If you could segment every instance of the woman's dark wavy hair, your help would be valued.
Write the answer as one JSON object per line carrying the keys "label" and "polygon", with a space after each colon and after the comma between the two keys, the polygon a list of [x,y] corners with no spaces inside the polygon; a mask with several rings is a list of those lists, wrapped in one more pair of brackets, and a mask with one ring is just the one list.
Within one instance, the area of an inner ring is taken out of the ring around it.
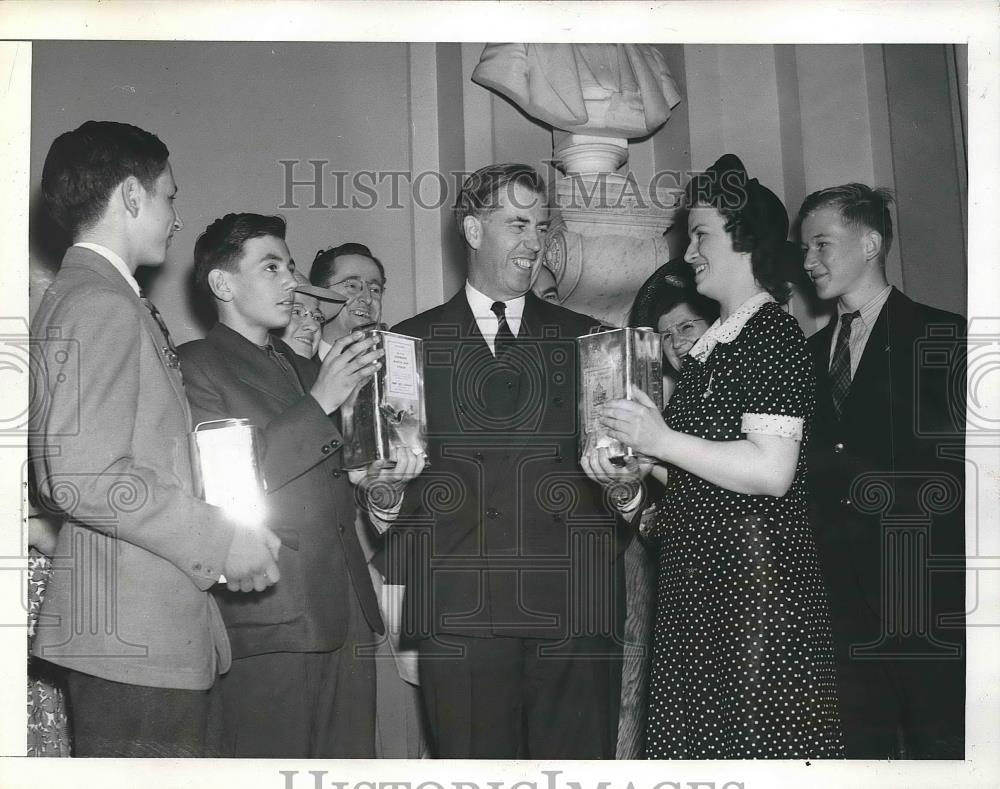
{"label": "woman's dark wavy hair", "polygon": [[780,303],[786,303],[791,295],[790,281],[797,276],[800,253],[797,246],[787,240],[789,228],[788,215],[779,198],[755,179],[750,179],[741,161],[735,155],[726,154],[706,171],[694,176],[685,189],[685,203],[687,207],[704,206],[714,207],[725,218],[724,228],[730,236],[734,251],[751,254],[752,271],[756,281]]}

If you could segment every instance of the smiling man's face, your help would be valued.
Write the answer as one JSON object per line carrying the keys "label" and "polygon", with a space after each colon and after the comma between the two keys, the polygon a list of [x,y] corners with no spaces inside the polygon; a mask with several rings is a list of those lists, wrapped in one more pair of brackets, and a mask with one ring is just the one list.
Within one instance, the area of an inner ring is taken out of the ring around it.
{"label": "smiling man's face", "polygon": [[803,265],[821,299],[832,299],[844,297],[861,290],[872,277],[878,263],[877,259],[866,254],[864,230],[852,226],[844,221],[838,209],[833,206],[825,206],[806,216],[801,223],[801,238],[804,257]]}
{"label": "smiling man's face", "polygon": [[493,299],[506,301],[522,295],[531,288],[534,270],[540,263],[540,254],[544,246],[549,224],[549,213],[544,196],[518,183],[514,183],[501,190],[497,198],[497,208],[484,215],[466,217],[465,237],[473,251],[469,259],[468,277],[470,284],[483,294]]}
{"label": "smiling man's face", "polygon": [[356,327],[381,321],[384,280],[378,265],[369,257],[357,254],[349,254],[336,256],[332,276],[324,285],[346,299],[343,307],[335,317],[327,322],[323,334],[325,341],[332,343],[337,339],[348,334]]}

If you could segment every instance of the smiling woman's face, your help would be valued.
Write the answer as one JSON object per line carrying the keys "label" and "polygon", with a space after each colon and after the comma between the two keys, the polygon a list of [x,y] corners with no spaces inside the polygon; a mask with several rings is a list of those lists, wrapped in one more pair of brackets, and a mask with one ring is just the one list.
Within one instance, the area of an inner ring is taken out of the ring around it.
{"label": "smiling woman's face", "polygon": [[662,335],[662,350],[669,363],[676,371],[680,371],[683,357],[708,328],[707,320],[696,313],[687,302],[681,302],[659,317],[656,330]]}
{"label": "smiling woman's face", "polygon": [[281,336],[282,340],[292,348],[297,354],[306,358],[311,358],[317,353],[321,336],[322,328],[321,307],[318,299],[308,294],[296,292],[291,319]]}

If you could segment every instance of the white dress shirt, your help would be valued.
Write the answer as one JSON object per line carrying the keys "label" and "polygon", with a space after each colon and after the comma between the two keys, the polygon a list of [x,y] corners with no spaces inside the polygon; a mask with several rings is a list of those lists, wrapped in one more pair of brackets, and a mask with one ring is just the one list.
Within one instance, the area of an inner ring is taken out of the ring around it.
{"label": "white dress shirt", "polygon": [[[498,331],[499,321],[497,316],[492,310],[492,306],[495,300],[481,293],[467,281],[465,287],[466,296],[480,332],[495,357],[495,338]],[[506,306],[505,316],[509,327],[515,339],[519,334],[525,303],[525,295],[504,302]]]}
{"label": "white dress shirt", "polygon": [[[878,317],[892,290],[892,285],[887,285],[885,289],[877,295],[860,309],[860,315],[851,322],[851,333],[848,344],[850,359],[851,379],[855,376],[859,363]],[[829,360],[832,364],[833,353],[841,328],[841,317],[849,311],[838,302],[838,306],[834,331],[831,344]]]}
{"label": "white dress shirt", "polygon": [[137,295],[141,295],[141,290],[139,285],[133,274],[120,256],[112,250],[102,245],[90,242],[78,242],[72,246],[87,249],[105,258],[125,279]]}

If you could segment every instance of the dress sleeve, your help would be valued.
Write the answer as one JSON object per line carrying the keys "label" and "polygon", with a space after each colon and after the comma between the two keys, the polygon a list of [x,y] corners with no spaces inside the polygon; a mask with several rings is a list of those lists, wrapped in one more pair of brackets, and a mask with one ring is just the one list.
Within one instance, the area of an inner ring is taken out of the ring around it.
{"label": "dress sleeve", "polygon": [[815,385],[814,374],[804,335],[796,320],[779,309],[774,309],[760,315],[748,340],[747,357],[747,396],[742,417],[741,432],[774,435],[802,441],[804,422],[812,411]]}

